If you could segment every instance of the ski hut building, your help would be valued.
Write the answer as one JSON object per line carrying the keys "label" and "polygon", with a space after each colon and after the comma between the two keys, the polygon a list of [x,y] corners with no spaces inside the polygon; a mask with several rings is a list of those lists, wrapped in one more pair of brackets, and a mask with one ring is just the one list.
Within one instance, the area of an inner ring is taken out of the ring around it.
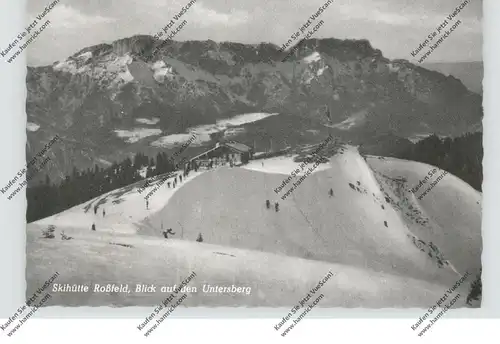
{"label": "ski hut building", "polygon": [[225,166],[223,165],[236,166],[247,163],[253,157],[253,149],[247,145],[233,141],[229,141],[222,143],[217,143],[213,148],[202,153],[194,157],[189,160],[190,168],[194,169],[195,165],[199,167],[212,168],[218,166]]}

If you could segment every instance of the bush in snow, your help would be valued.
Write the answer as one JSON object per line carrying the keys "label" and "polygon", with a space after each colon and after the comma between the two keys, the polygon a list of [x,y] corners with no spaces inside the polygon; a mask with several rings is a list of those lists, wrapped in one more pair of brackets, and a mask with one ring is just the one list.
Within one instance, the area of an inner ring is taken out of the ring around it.
{"label": "bush in snow", "polygon": [[49,225],[47,229],[43,230],[42,231],[43,237],[45,238],[49,238],[51,239],[55,238],[54,232],[55,230],[55,226],[53,225]]}

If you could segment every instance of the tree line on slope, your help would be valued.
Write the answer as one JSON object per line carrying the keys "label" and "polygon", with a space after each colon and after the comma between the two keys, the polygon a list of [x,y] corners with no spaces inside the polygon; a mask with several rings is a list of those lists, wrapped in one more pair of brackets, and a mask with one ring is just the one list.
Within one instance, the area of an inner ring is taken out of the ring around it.
{"label": "tree line on slope", "polygon": [[476,190],[481,191],[483,178],[482,165],[483,156],[482,137],[482,133],[478,132],[474,133],[469,133],[459,137],[440,139],[437,135],[432,135],[422,140],[412,144],[404,149],[392,153],[388,152],[388,156],[426,163],[447,171],[465,181]]}
{"label": "tree line on slope", "polygon": [[156,159],[147,156],[141,153],[137,153],[133,159],[127,158],[119,163],[115,162],[110,166],[106,168],[101,168],[97,165],[92,169],[81,171],[75,170],[60,183],[52,183],[49,176],[44,177],[46,181],[27,189],[27,223],[32,222],[60,212],[92,199],[105,193],[131,184],[140,180],[144,179],[139,172],[142,168],[146,168],[146,178],[174,171],[174,161],[168,157],[167,153],[161,152],[156,155]]}

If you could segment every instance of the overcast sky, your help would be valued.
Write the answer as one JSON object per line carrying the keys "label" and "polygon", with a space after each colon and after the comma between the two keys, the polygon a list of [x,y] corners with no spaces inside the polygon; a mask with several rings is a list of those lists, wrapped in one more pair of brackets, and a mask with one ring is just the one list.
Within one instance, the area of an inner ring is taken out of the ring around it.
{"label": "overcast sky", "polygon": [[[115,40],[138,34],[155,34],[190,0],[61,0],[46,18],[52,22],[29,47],[28,56],[28,65],[46,65],[62,59],[85,47],[102,43],[110,43]],[[325,22],[313,37],[320,38],[366,38],[388,58],[403,58],[415,62],[410,53],[464,0],[335,0],[320,17]],[[198,0],[184,16],[188,23],[176,36],[175,40],[196,40],[233,41],[247,43],[271,42],[281,46],[326,0]],[[482,0],[471,0],[458,16],[462,23],[425,62],[448,61],[482,61]],[[27,23],[31,22],[52,0],[29,0]]]}

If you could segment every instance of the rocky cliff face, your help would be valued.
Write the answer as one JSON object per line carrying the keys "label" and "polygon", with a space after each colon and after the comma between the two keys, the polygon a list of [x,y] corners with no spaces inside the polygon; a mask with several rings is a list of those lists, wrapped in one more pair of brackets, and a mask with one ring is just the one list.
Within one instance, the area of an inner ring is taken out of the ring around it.
{"label": "rocky cliff face", "polygon": [[[280,113],[279,124],[284,127],[301,124],[289,132],[287,144],[294,144],[294,138],[313,127],[320,130],[336,130],[343,136],[362,137],[364,133],[396,132],[403,137],[432,132],[441,135],[456,135],[480,126],[482,116],[481,97],[467,90],[459,80],[414,65],[404,60],[390,60],[364,40],[311,39],[303,42],[294,55],[282,62],[286,53],[280,53],[277,46],[270,44],[247,45],[238,43],[206,41],[158,41],[149,36],[136,36],[86,48],[51,66],[28,68],[27,83],[28,146],[27,155],[28,160],[57,133],[64,141],[50,150],[54,163],[48,173],[53,176],[63,176],[75,167],[79,169],[113,161],[135,151],[151,152],[156,149],[152,142],[162,136],[186,132],[188,128],[213,123],[217,120],[251,112]],[[145,128],[151,131],[135,140],[125,140],[116,131],[132,131]],[[139,124],[151,118],[159,119],[153,126]],[[325,105],[330,108],[331,122],[324,115]]]}

